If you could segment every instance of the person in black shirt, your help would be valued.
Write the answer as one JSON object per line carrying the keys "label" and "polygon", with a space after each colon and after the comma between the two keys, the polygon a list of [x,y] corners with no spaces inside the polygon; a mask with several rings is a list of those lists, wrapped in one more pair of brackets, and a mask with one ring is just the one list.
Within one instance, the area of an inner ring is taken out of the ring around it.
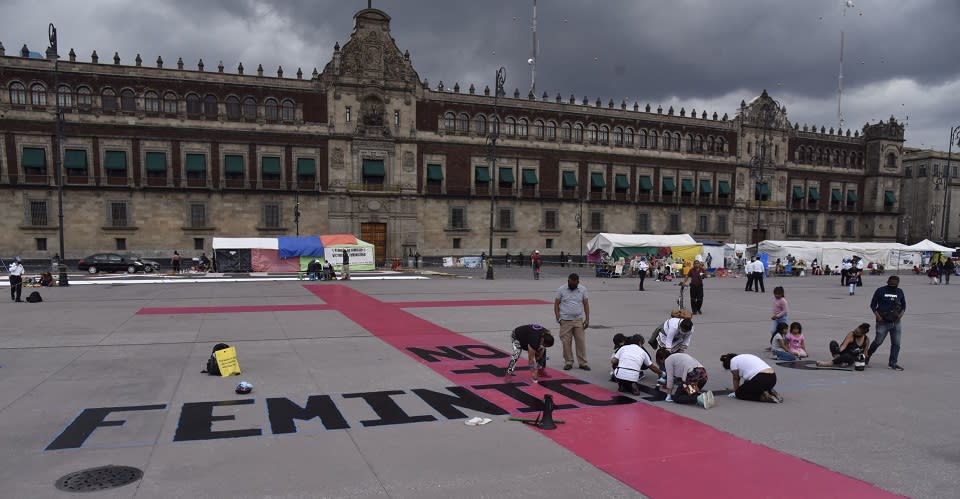
{"label": "person in black shirt", "polygon": [[511,334],[513,352],[506,373],[507,378],[513,376],[516,364],[522,352],[526,351],[528,355],[528,363],[531,368],[532,381],[537,382],[539,376],[548,377],[545,371],[546,357],[546,349],[554,344],[554,339],[549,330],[538,324],[529,324],[515,328]]}
{"label": "person in black shirt", "polygon": [[347,248],[343,248],[342,253],[342,276],[341,280],[350,280],[350,271],[349,266],[350,262]]}
{"label": "person in black shirt", "polygon": [[320,279],[323,268],[319,260],[320,259],[314,259],[308,263],[307,267],[307,271],[309,280],[316,280]]}

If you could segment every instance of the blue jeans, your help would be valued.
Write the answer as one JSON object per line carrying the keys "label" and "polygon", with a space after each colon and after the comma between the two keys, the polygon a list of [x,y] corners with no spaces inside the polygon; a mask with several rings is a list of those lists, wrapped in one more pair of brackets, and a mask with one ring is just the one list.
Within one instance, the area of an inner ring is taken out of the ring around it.
{"label": "blue jeans", "polygon": [[794,355],[788,352],[776,350],[773,350],[772,353],[776,356],[777,360],[788,361],[794,361],[799,360]]}
{"label": "blue jeans", "polygon": [[901,342],[902,329],[900,321],[892,322],[881,321],[876,323],[876,336],[875,340],[869,349],[868,357],[872,357],[874,353],[884,341],[889,332],[891,339],[891,346],[888,364],[890,366],[897,365]]}

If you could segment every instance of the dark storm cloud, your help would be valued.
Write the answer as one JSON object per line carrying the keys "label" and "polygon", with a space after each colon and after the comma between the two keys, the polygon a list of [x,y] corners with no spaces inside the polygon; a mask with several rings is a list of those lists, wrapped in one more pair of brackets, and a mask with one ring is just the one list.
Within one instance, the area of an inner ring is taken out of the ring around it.
{"label": "dark storm cloud", "polygon": [[[955,95],[960,85],[960,66],[954,50],[960,45],[960,3],[955,0],[855,0],[855,7],[845,8],[845,0],[677,0],[665,1],[597,0],[538,0],[537,97],[544,92],[594,100],[660,105],[673,105],[732,114],[742,98],[748,100],[765,88],[788,105],[791,120],[827,126],[835,125],[841,29],[845,32],[844,106],[847,127],[859,128],[863,123],[895,115],[902,120],[909,118],[908,142],[917,146],[947,148],[937,136],[951,118],[960,121]],[[289,76],[300,66],[307,73],[329,62],[334,42],[345,43],[352,29],[352,16],[368,2],[361,0],[176,0],[161,2],[53,0],[46,10],[33,8],[29,0],[0,0],[0,12],[18,12],[0,22],[0,37],[10,54],[27,41],[33,50],[43,51],[47,21],[57,22],[63,47],[74,47],[83,61],[95,47],[104,61],[118,50],[126,65],[138,51],[150,65],[161,54],[169,68],[181,57],[189,69],[202,57],[209,71],[222,59],[229,72],[242,60],[249,74],[261,63],[269,75],[282,65]],[[507,68],[507,94],[517,88],[524,97],[530,86],[531,22],[532,0],[374,0],[372,4],[392,17],[391,31],[401,50],[409,50],[416,70],[434,86],[441,80],[448,86],[489,85],[498,66]]]}

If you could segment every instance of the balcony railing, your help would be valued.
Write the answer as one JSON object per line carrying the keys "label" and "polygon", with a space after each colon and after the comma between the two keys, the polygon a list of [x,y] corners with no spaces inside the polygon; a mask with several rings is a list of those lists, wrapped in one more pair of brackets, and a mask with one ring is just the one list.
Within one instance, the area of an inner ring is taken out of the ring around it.
{"label": "balcony railing", "polygon": [[402,188],[401,184],[372,183],[360,182],[355,182],[353,183],[347,183],[346,186],[347,191],[356,191],[379,192],[400,192]]}

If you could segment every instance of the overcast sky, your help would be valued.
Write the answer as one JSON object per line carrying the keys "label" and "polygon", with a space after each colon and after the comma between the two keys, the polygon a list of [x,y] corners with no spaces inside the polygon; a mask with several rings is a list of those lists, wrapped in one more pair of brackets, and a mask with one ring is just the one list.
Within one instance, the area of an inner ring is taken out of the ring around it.
{"label": "overcast sky", "polygon": [[[537,4],[537,92],[597,100],[659,105],[733,115],[741,100],[750,100],[764,89],[787,106],[790,121],[830,128],[838,126],[837,99],[841,31],[845,32],[843,112],[846,128],[859,129],[866,123],[895,117],[907,123],[907,146],[947,150],[950,127],[960,121],[960,0],[855,0],[852,8],[840,0],[541,0]],[[47,23],[56,24],[62,56],[73,47],[81,60],[88,60],[93,49],[106,62],[118,51],[123,64],[132,64],[137,52],[150,65],[161,55],[169,68],[182,56],[189,69],[202,58],[209,72],[221,59],[230,72],[242,61],[249,74],[261,63],[269,75],[281,65],[289,78],[301,67],[306,75],[330,61],[334,42],[344,43],[352,30],[354,13],[366,6],[367,0],[171,0],[151,2],[128,0],[0,0],[0,39],[9,54],[16,54],[25,42],[32,51],[43,52],[47,44]],[[525,97],[530,85],[532,0],[373,0],[373,6],[392,16],[392,34],[401,50],[409,50],[415,69],[434,86],[441,80],[448,86],[490,85],[497,67],[506,67],[508,95],[517,87]]]}

